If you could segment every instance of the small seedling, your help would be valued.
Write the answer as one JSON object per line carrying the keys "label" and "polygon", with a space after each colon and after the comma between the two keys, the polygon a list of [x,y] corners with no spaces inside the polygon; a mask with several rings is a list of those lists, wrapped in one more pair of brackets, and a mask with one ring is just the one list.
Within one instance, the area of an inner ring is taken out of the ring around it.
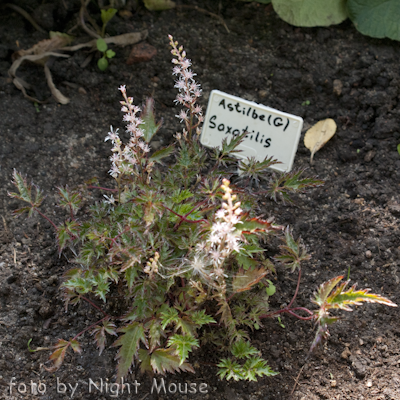
{"label": "small seedling", "polygon": [[308,100],[307,100],[301,103],[303,104],[300,105],[304,106],[308,106],[312,103]]}
{"label": "small seedling", "polygon": [[98,67],[101,71],[105,71],[108,67],[109,64],[108,59],[109,59],[113,58],[116,54],[113,50],[109,49],[107,44],[103,38],[99,38],[96,42],[97,49],[104,54],[103,55],[97,62]]}

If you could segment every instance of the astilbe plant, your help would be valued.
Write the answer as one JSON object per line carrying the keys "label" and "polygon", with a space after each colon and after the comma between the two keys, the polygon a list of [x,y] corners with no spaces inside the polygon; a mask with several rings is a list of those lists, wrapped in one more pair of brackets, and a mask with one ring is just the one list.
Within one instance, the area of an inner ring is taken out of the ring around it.
{"label": "astilbe plant", "polygon": [[[319,325],[313,347],[328,335],[327,327],[338,318],[329,315],[329,309],[349,310],[349,306],[364,301],[395,305],[385,298],[352,288],[345,292],[346,283],[338,285],[342,277],[335,278],[321,285],[313,300],[320,308],[315,311],[292,306],[299,289],[301,264],[310,258],[300,240],[295,240],[289,230],[259,216],[258,201],[264,193],[276,201],[278,197],[290,202],[289,193],[323,184],[315,178],[302,178],[302,170],[276,176],[268,173],[266,169],[277,161],[270,158],[258,163],[254,158],[240,164],[240,176],[235,176],[237,172],[235,153],[245,134],[223,142],[220,149],[206,150],[199,143],[200,126],[203,119],[202,109],[197,103],[201,90],[182,47],[170,37],[178,94],[175,102],[183,107],[177,116],[184,124],[183,132],[176,134],[176,143],[151,154],[149,143],[161,126],[155,122],[152,100],[147,100],[143,111],[133,104],[133,99],[127,96],[125,85],[119,88],[123,97],[122,110],[130,140],[124,145],[117,130],[111,128],[106,138],[112,143],[111,173],[117,187],[108,189],[88,183],[77,190],[59,188],[60,205],[68,211],[69,217],[58,226],[39,210],[44,197],[38,188],[34,199],[31,187],[19,172],[14,171],[14,183],[20,193],[9,194],[29,204],[14,213],[38,213],[50,221],[55,228],[60,253],[68,248],[75,254],[74,262],[80,266],[66,271],[62,285],[66,307],[86,301],[101,314],[101,318],[69,340],[61,339],[52,348],[50,372],[60,368],[68,348],[80,353],[79,337],[88,330],[93,336],[100,352],[117,337],[112,346],[118,348],[117,378],[125,377],[133,366],[139,364],[141,370],[159,373],[194,370],[189,361],[189,354],[206,343],[216,346],[222,353],[216,365],[220,378],[255,380],[261,376],[275,375],[250,340],[249,331],[260,329],[264,318],[273,317],[285,312],[304,320],[313,320]],[[274,291],[272,282],[266,278],[275,270],[274,262],[279,262],[293,271],[299,270],[297,289],[290,304],[276,311],[269,311],[269,297]],[[77,216],[86,190],[106,190],[105,199],[91,206],[90,215],[84,218]],[[266,247],[260,243],[273,235],[282,239],[281,253],[271,260],[265,256]],[[108,307],[107,312],[97,304],[118,296],[121,300],[117,307]],[[268,188],[260,192],[260,181],[267,178]],[[168,156],[168,169],[161,162]]]}

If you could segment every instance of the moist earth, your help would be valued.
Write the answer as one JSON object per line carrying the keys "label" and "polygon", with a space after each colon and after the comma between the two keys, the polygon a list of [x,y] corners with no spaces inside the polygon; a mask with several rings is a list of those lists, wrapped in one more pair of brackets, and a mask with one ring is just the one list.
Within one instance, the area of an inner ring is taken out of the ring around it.
{"label": "moist earth", "polygon": [[[109,175],[110,144],[103,142],[110,125],[122,128],[119,85],[125,84],[138,105],[151,95],[155,100],[157,116],[163,119],[163,128],[152,144],[153,149],[169,144],[180,127],[174,102],[175,94],[167,35],[171,34],[184,46],[203,89],[202,106],[206,107],[210,91],[215,89],[303,117],[304,126],[294,166],[307,169],[306,174],[324,179],[325,185],[295,196],[295,207],[263,199],[266,217],[274,216],[277,223],[291,226],[295,237],[301,236],[312,257],[303,267],[301,286],[295,305],[312,308],[310,298],[320,283],[339,275],[348,276],[362,288],[367,287],[399,304],[400,208],[399,196],[400,158],[396,148],[400,142],[399,63],[400,50],[397,42],[363,37],[349,21],[329,28],[297,28],[282,21],[269,5],[223,0],[181,0],[176,9],[152,13],[135,1],[129,3],[131,14],[118,15],[106,26],[109,36],[148,29],[147,45],[152,46],[153,57],[149,60],[131,64],[126,63],[132,47],[111,46],[116,53],[105,73],[98,70],[95,56],[87,66],[81,67],[88,55],[85,49],[71,53],[71,57],[54,59],[50,66],[55,84],[70,101],[66,106],[51,100],[42,66],[24,62],[17,74],[32,85],[31,95],[47,102],[33,105],[13,84],[8,76],[13,52],[30,47],[49,36],[38,31],[20,13],[2,5],[0,19],[0,180],[1,227],[0,236],[0,397],[4,399],[40,398],[45,399],[71,398],[71,385],[78,383],[73,399],[107,399],[112,397],[105,384],[111,384],[115,370],[115,348],[108,348],[100,357],[91,336],[87,335],[81,340],[84,350],[82,355],[67,355],[62,367],[53,374],[44,370],[50,351],[29,352],[27,342],[32,348],[52,346],[59,338],[70,338],[95,321],[96,312],[87,305],[65,310],[59,289],[63,273],[71,267],[68,254],[59,256],[54,233],[50,224],[39,217],[13,219],[11,213],[22,204],[6,195],[12,190],[11,177],[14,168],[26,175],[48,194],[42,210],[57,222],[62,222],[63,212],[55,207],[56,186],[74,187],[95,176],[104,187],[114,185]],[[153,377],[141,374],[136,366],[127,380],[140,382],[137,394],[122,395],[118,398],[157,399],[256,399],[337,400],[350,399],[387,400],[400,398],[400,330],[399,309],[378,305],[362,305],[331,327],[329,340],[309,357],[309,350],[315,331],[313,324],[288,315],[265,321],[264,326],[251,334],[252,341],[279,375],[254,382],[228,382],[217,379],[213,350],[206,348],[193,353],[196,374],[177,374],[164,377],[168,393],[151,391]],[[69,0],[54,1],[20,0],[13,3],[24,9],[46,30],[71,32],[82,42],[91,40],[77,24],[80,2]],[[336,135],[315,155],[313,166],[309,162],[310,153],[303,145],[304,131],[325,117],[334,119],[338,127]],[[297,276],[278,266],[274,282],[277,288],[271,304],[272,310],[289,303],[296,288]],[[180,382],[182,390],[185,383],[207,384],[208,393],[186,394],[172,393]],[[31,383],[46,383],[46,392],[34,394]],[[98,384],[103,380],[103,390],[88,389],[89,378]],[[93,2],[88,8],[96,19],[100,15]],[[10,380],[17,384],[10,394]],[[102,196],[94,193],[91,202]]]}

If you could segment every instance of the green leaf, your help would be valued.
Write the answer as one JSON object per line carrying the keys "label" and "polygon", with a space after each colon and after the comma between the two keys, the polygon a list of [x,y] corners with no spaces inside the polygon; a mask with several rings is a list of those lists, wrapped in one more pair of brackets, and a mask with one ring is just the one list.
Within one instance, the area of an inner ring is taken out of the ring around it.
{"label": "green leaf", "polygon": [[243,372],[245,380],[253,381],[257,381],[256,376],[274,376],[279,373],[273,371],[268,365],[266,361],[259,357],[252,357],[247,360],[243,366]]}
{"label": "green leaf", "polygon": [[219,369],[217,373],[221,380],[222,379],[226,378],[228,380],[233,379],[237,381],[244,379],[244,375],[243,372],[244,372],[240,364],[239,365],[236,361],[232,361],[229,357],[229,359],[222,359],[218,365],[217,363],[217,365]]}
{"label": "green leaf", "polygon": [[189,198],[193,197],[195,195],[186,189],[178,189],[174,191],[174,192],[170,197],[171,201],[177,204],[178,204]]}
{"label": "green leaf", "polygon": [[268,296],[271,296],[275,294],[276,290],[276,288],[274,284],[269,280],[266,281],[270,284],[269,285],[266,289],[266,292]]}
{"label": "green leaf", "polygon": [[400,144],[397,145],[397,150],[400,156]]}
{"label": "green leaf", "polygon": [[176,352],[180,358],[180,366],[186,360],[190,351],[192,351],[192,347],[199,347],[199,343],[197,339],[190,335],[182,335],[174,334],[168,341],[168,347],[174,347],[176,350]]}
{"label": "green leaf", "polygon": [[277,14],[286,22],[292,25],[304,27],[327,26],[340,23],[347,19],[346,0],[272,0],[273,7]]}
{"label": "green leaf", "polygon": [[107,25],[107,24],[114,16],[117,12],[119,10],[112,8],[110,8],[106,10],[105,9],[101,9],[101,17],[103,24],[103,25]]}
{"label": "green leaf", "polygon": [[117,380],[118,380],[126,376],[131,367],[134,366],[134,357],[136,356],[141,342],[148,348],[147,340],[145,334],[143,325],[137,322],[133,322],[128,325],[119,329],[123,334],[113,345],[113,347],[121,346],[116,357],[119,360],[117,370]]}
{"label": "green leaf", "polygon": [[174,1],[168,0],[144,0],[144,4],[147,9],[151,11],[159,11],[171,9],[175,7],[176,5]]}
{"label": "green leaf", "polygon": [[169,146],[154,152],[152,155],[149,159],[149,161],[151,161],[161,163],[161,160],[166,157],[170,156],[173,152],[174,150],[174,146],[172,145]]}
{"label": "green leaf", "polygon": [[285,228],[272,223],[272,220],[265,220],[255,217],[257,218],[252,218],[248,220],[241,221],[241,223],[236,224],[234,233],[238,235],[241,234],[251,234],[255,233],[262,232],[266,233],[274,231],[281,231]]}
{"label": "green leaf", "polygon": [[346,291],[344,291],[348,285],[349,281],[347,281],[340,284],[326,300],[326,307],[331,308],[336,308],[348,311],[352,311],[352,309],[348,306],[353,305],[359,305],[363,302],[374,303],[378,303],[393,307],[397,307],[397,305],[388,299],[382,296],[376,294],[370,293],[370,289],[356,290],[356,284]]}
{"label": "green leaf", "polygon": [[216,321],[210,316],[206,314],[204,309],[202,310],[198,310],[192,313],[191,314],[192,321],[197,325],[201,326],[204,325],[214,323],[216,323]]}
{"label": "green leaf", "polygon": [[362,34],[377,38],[384,38],[386,37],[395,40],[400,40],[400,30],[399,26],[400,14],[400,5],[398,0],[347,0],[347,7],[349,15],[355,26]]}
{"label": "green leaf", "polygon": [[161,127],[162,123],[161,120],[157,125],[155,121],[154,108],[154,98],[147,98],[141,114],[141,119],[145,122],[138,127],[143,130],[144,135],[143,139],[149,144],[153,137]]}
{"label": "green leaf", "polygon": [[334,278],[333,278],[328,281],[321,284],[317,291],[318,292],[314,294],[314,300],[312,300],[316,305],[322,306],[335,286],[343,279],[343,276],[339,276]]}
{"label": "green leaf", "polygon": [[96,42],[96,46],[99,51],[104,53],[107,49],[108,48],[107,44],[103,38],[98,38]]}
{"label": "green leaf", "polygon": [[187,371],[194,372],[192,366],[188,363],[181,363],[179,356],[176,355],[173,349],[157,349],[151,354],[150,363],[155,373],[164,374],[167,372],[172,373],[179,371]]}
{"label": "green leaf", "polygon": [[285,231],[285,239],[286,245],[279,246],[281,250],[281,254],[273,258],[282,263],[293,272],[296,268],[301,269],[301,262],[308,261],[311,257],[307,252],[301,241],[300,237],[296,242],[291,233],[289,227]]}
{"label": "green leaf", "polygon": [[105,54],[108,59],[110,59],[114,57],[115,57],[116,53],[111,49],[107,49],[109,50],[106,50]]}
{"label": "green leaf", "polygon": [[162,329],[164,329],[171,323],[177,323],[179,319],[178,315],[178,311],[174,308],[168,307],[166,310],[161,313],[162,327]]}
{"label": "green leaf", "polygon": [[106,58],[107,57],[103,57],[99,59],[97,63],[98,67],[101,71],[105,71],[108,67],[109,64]]}
{"label": "green leaf", "polygon": [[232,353],[236,358],[240,359],[244,358],[248,358],[252,355],[257,354],[260,352],[248,342],[243,340],[239,340],[232,345],[232,350],[231,348]]}

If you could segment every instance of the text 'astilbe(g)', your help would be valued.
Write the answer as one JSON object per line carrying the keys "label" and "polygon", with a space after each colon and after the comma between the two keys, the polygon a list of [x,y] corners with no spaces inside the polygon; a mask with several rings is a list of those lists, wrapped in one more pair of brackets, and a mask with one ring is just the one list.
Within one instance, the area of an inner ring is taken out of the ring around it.
{"label": "text 'astilbe(g)'", "polygon": [[[275,375],[262,355],[251,343],[251,332],[262,328],[262,319],[288,313],[300,319],[315,321],[320,324],[315,343],[327,336],[327,325],[336,319],[328,314],[331,308],[348,309],[348,305],[366,301],[395,306],[388,299],[352,288],[345,292],[343,284],[331,294],[340,277],[321,285],[315,300],[320,310],[313,312],[303,307],[292,307],[299,289],[302,264],[310,259],[300,240],[295,240],[290,230],[275,224],[272,218],[265,220],[257,212],[263,194],[276,200],[283,192],[283,199],[288,202],[290,193],[321,185],[321,181],[314,178],[300,178],[302,171],[276,176],[269,173],[267,168],[278,161],[271,158],[258,163],[255,159],[240,162],[240,176],[236,176],[237,162],[234,156],[245,134],[223,142],[221,149],[207,150],[199,142],[200,126],[203,120],[202,109],[197,103],[202,92],[183,49],[170,35],[176,81],[175,86],[179,91],[176,102],[183,107],[177,116],[185,126],[176,136],[176,142],[151,154],[150,143],[162,125],[154,120],[153,100],[147,99],[142,111],[127,94],[125,86],[121,86],[123,119],[130,137],[127,144],[123,143],[116,129],[111,128],[105,140],[112,142],[111,173],[116,185],[110,188],[100,187],[92,181],[74,190],[59,188],[59,205],[68,212],[66,220],[58,225],[39,210],[44,198],[38,187],[33,198],[32,187],[20,173],[14,171],[14,184],[19,191],[9,195],[27,203],[16,215],[28,212],[30,216],[38,213],[52,224],[56,232],[59,251],[67,251],[76,266],[65,273],[62,287],[67,308],[85,302],[91,305],[99,315],[99,319],[70,339],[60,339],[51,349],[52,366],[46,368],[53,373],[61,366],[69,348],[80,354],[81,346],[78,340],[86,331],[91,333],[101,354],[108,344],[117,347],[117,378],[123,378],[134,368],[161,374],[194,370],[188,358],[203,345],[215,346],[221,356],[215,366],[221,379],[255,380],[259,377]],[[277,310],[269,310],[269,298],[276,290],[271,280],[276,268],[273,262],[280,262],[292,271],[299,270],[296,292],[288,305]],[[104,200],[91,206],[89,217],[81,211],[90,190],[106,192]],[[274,236],[284,240],[279,253],[267,258],[268,239]],[[268,184],[265,190],[259,191],[261,178]],[[163,166],[167,158],[168,168]]]}

